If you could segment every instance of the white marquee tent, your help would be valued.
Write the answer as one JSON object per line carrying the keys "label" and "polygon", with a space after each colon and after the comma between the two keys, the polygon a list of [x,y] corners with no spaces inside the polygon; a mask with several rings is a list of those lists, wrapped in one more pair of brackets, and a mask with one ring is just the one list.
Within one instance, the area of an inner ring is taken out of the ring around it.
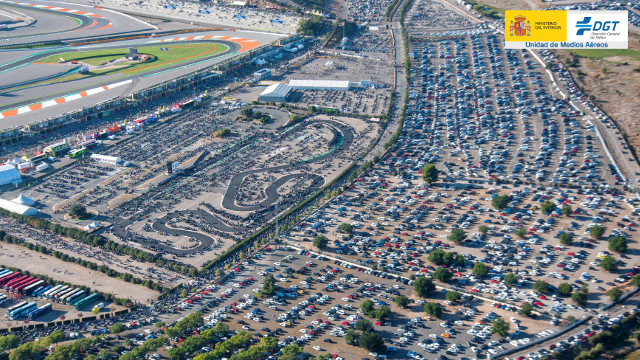
{"label": "white marquee tent", "polygon": [[8,184],[21,184],[22,182],[21,176],[18,170],[12,165],[0,165],[0,186]]}
{"label": "white marquee tent", "polygon": [[33,206],[35,203],[35,201],[27,197],[23,194],[21,193],[18,197],[12,200],[15,203],[27,206]]}
{"label": "white marquee tent", "polygon": [[36,208],[19,204],[8,200],[0,199],[0,208],[5,210],[23,215],[34,216],[39,212]]}

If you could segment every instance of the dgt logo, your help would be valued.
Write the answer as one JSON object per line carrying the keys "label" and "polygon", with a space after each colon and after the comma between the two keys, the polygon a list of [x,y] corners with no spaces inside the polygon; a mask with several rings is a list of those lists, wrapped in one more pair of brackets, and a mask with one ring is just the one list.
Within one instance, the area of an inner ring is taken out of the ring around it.
{"label": "dgt logo", "polygon": [[616,27],[621,21],[594,21],[593,25],[590,24],[591,20],[591,17],[584,17],[582,21],[577,21],[576,26],[578,28],[577,33],[578,36],[582,36],[587,31],[615,31]]}

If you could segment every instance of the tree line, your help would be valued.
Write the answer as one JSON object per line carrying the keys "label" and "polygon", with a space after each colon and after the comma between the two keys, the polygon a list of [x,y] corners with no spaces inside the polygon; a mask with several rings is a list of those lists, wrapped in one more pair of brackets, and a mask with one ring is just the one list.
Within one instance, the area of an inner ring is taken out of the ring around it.
{"label": "tree line", "polygon": [[308,19],[303,19],[299,24],[297,31],[298,34],[310,36],[318,36],[322,33],[324,25],[321,17],[315,15]]}
{"label": "tree line", "polygon": [[157,255],[126,245],[107,239],[103,236],[96,234],[91,234],[76,228],[66,227],[56,223],[51,222],[47,220],[19,214],[2,209],[0,209],[0,215],[7,216],[26,224],[55,233],[62,236],[66,236],[89,245],[94,246],[118,253],[118,254],[130,256],[136,260],[144,262],[154,263],[159,266],[177,272],[194,276],[197,274],[197,269],[191,266],[164,259]]}
{"label": "tree line", "polygon": [[209,344],[217,342],[229,332],[229,326],[223,322],[219,322],[212,328],[204,330],[199,334],[188,338],[184,340],[176,347],[169,349],[167,354],[170,359],[177,360],[181,360],[185,359],[195,352]]}
{"label": "tree line", "polygon": [[24,271],[21,269],[9,266],[4,266],[3,264],[2,268],[12,271],[17,272],[34,277],[40,279],[44,281],[49,285],[53,286],[60,285],[69,286],[73,287],[77,289],[83,290],[87,293],[97,292],[101,297],[107,301],[116,303],[117,305],[126,306],[131,306],[131,300],[123,298],[116,298],[113,294],[96,291],[86,286],[81,286],[77,285],[64,281],[59,281],[51,278],[45,275],[38,274],[32,273],[29,271]]}
{"label": "tree line", "polygon": [[74,257],[56,250],[53,250],[42,245],[37,245],[18,238],[12,235],[8,234],[4,231],[0,229],[0,240],[6,243],[23,246],[30,250],[39,252],[43,254],[52,256],[63,261],[77,264],[89,269],[101,272],[109,276],[109,277],[118,278],[137,285],[141,285],[153,290],[163,292],[169,292],[171,289],[162,286],[150,280],[144,280],[127,273],[121,273],[112,269],[105,265],[99,265],[93,262],[79,258]]}
{"label": "tree line", "polygon": [[248,345],[253,339],[252,334],[247,332],[241,331],[236,334],[227,340],[226,341],[217,343],[212,351],[198,355],[193,358],[195,360],[216,360],[221,358],[225,356],[228,352],[233,352]]}
{"label": "tree line", "polygon": [[[256,242],[275,227],[275,221],[271,221],[261,229],[244,239],[240,241],[214,259],[204,265],[200,273],[204,273],[212,269],[230,258],[239,251],[252,243]],[[279,218],[280,222],[284,222],[288,217],[297,212],[318,198],[328,190],[332,188],[343,176],[352,170],[356,163],[352,162],[344,171],[323,187],[310,196],[282,214]],[[288,230],[288,226],[284,225],[283,231]],[[364,164],[363,167],[370,165]]]}

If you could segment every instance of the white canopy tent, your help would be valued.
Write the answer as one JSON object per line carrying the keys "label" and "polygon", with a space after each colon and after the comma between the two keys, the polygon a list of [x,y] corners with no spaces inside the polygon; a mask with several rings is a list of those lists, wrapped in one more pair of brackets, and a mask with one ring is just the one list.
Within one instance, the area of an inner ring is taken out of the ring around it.
{"label": "white canopy tent", "polygon": [[90,231],[92,231],[100,227],[101,225],[98,223],[94,221],[95,222],[92,222],[86,226],[85,225],[85,230]]}
{"label": "white canopy tent", "polygon": [[21,193],[18,197],[12,200],[15,203],[27,206],[31,206],[35,205],[35,201],[33,200]]}

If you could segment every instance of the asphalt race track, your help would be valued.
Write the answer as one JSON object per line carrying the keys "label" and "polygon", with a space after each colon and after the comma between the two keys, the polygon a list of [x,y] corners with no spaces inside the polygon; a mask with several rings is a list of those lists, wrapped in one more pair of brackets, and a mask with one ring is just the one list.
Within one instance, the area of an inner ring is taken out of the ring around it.
{"label": "asphalt race track", "polygon": [[[29,25],[0,30],[0,46],[13,46],[0,51],[0,130],[26,125],[63,114],[117,97],[123,98],[132,93],[215,64],[257,46],[275,41],[285,35],[246,31],[201,29],[195,25],[173,23],[161,24],[162,28],[152,25],[128,15],[98,7],[61,1],[48,1],[36,0],[26,3],[10,0],[0,0],[0,8],[4,8],[6,14],[22,14],[34,20]],[[74,76],[57,83],[55,79],[78,72],[80,66],[73,67],[57,64],[40,64],[37,60],[53,55],[76,51],[161,45],[171,46],[195,43],[216,43],[226,45],[229,50],[192,60],[186,59],[152,67],[145,71],[138,71],[128,74],[116,71],[98,76]],[[24,44],[59,41],[61,45],[29,47]],[[192,30],[186,35],[165,32],[183,29]],[[106,85],[105,91],[92,91]],[[87,45],[68,45],[79,41]],[[10,19],[5,14],[1,19]],[[93,40],[101,43],[90,44]]]}
{"label": "asphalt race track", "polygon": [[[37,64],[37,59],[49,56],[53,54],[74,51],[84,51],[98,49],[164,45],[169,46],[196,43],[219,43],[230,47],[227,51],[198,59],[171,64],[144,72],[136,72],[135,75],[125,76],[121,73],[112,73],[97,77],[88,77],[57,83],[50,80],[36,87],[24,86],[6,90],[0,90],[0,113],[10,110],[77,93],[105,85],[131,80],[131,84],[88,97],[38,110],[36,114],[19,112],[9,117],[0,115],[0,130],[16,126],[29,124],[36,120],[54,116],[116,97],[124,97],[131,93],[220,62],[244,51],[246,42],[254,47],[280,39],[284,35],[236,31],[207,31],[189,33],[189,37],[205,37],[205,40],[176,40],[176,35],[159,36],[157,37],[116,41],[108,44],[99,44],[76,47],[63,46],[41,49],[0,50],[0,76],[5,77],[15,74],[16,79],[22,79],[25,71],[31,75],[25,77],[33,83],[40,82],[37,75],[49,73],[49,68],[59,64]],[[1,88],[7,89],[6,81],[3,81]]]}
{"label": "asphalt race track", "polygon": [[[136,43],[127,43],[127,45],[121,44],[102,46],[97,46],[74,48],[60,48],[47,51],[46,52],[42,51],[35,54],[20,59],[9,64],[0,65],[0,73],[4,71],[10,70],[15,67],[22,66],[35,62],[39,60],[53,55],[74,52],[82,52],[90,50],[106,50],[114,48],[120,48],[128,46],[148,46],[153,45],[146,42],[138,42]],[[210,40],[208,41],[189,41],[188,44],[209,43],[216,43],[225,45],[231,48],[227,51],[215,55],[226,54],[240,50],[240,45],[236,43],[216,40]],[[179,63],[183,65],[188,63]]]}
{"label": "asphalt race track", "polygon": [[[133,34],[148,31],[157,31],[156,27],[121,13],[91,6],[60,1],[42,1],[36,0],[23,3],[16,1],[0,0],[0,6],[6,7],[29,16],[37,20],[31,26],[16,28],[11,31],[0,30],[0,45],[10,45],[49,41],[61,41],[121,34]],[[69,20],[77,24],[68,28]],[[125,32],[120,29],[127,29]]]}
{"label": "asphalt race track", "polygon": [[[178,63],[160,68],[142,72],[137,72],[133,76],[124,76],[117,74],[101,77],[98,83],[96,78],[81,79],[66,83],[54,83],[29,87],[23,87],[15,91],[11,91],[0,94],[0,110],[18,107],[49,99],[56,93],[48,93],[48,88],[59,91],[61,85],[65,90],[61,92],[65,94],[72,90],[77,92],[85,91],[103,83],[122,81],[144,77],[157,73],[195,64],[218,58],[224,58],[239,51],[241,47],[238,43],[218,40],[208,41],[189,41],[188,44],[199,43],[214,43],[228,46],[227,50],[208,57],[199,58],[195,60]],[[101,50],[131,46],[147,46],[152,45],[145,42],[128,42],[124,44],[120,44],[73,48],[60,48],[34,54],[15,61],[10,64],[0,65],[0,74],[14,70],[25,71],[24,67],[30,68],[27,76],[31,78],[34,83],[44,78],[37,76],[44,70],[58,66],[58,64],[37,64],[38,60],[52,55],[73,52],[78,52],[90,50]],[[20,101],[14,101],[17,95],[27,99]],[[5,98],[12,101],[9,105],[4,104]],[[73,84],[74,88],[68,89],[69,84]]]}
{"label": "asphalt race track", "polygon": [[[215,64],[243,52],[279,39],[287,35],[270,33],[229,29],[204,29],[188,24],[161,24],[163,29],[122,13],[98,7],[61,1],[49,1],[35,0],[28,2],[0,0],[0,8],[4,9],[2,20],[15,25],[0,32],[0,51],[0,130],[33,123],[117,97],[123,98],[132,93]],[[231,210],[252,211],[255,220],[245,227],[231,226],[215,214],[202,209],[170,213],[152,223],[153,231],[193,238],[199,243],[194,248],[182,249],[127,231],[128,226],[142,218],[111,218],[111,232],[125,241],[134,241],[167,253],[186,256],[211,248],[215,240],[210,236],[202,233],[172,228],[166,224],[174,217],[190,213],[206,220],[213,228],[212,234],[230,238],[232,233],[248,232],[276,216],[270,207],[278,201],[282,210],[294,204],[294,199],[281,199],[277,190],[290,180],[303,177],[312,180],[308,187],[300,192],[307,194],[313,193],[325,183],[324,177],[295,171],[299,163],[249,171],[234,175],[224,198],[224,206]],[[56,80],[79,70],[81,64],[61,64],[37,63],[42,59],[64,53],[134,47],[161,46],[169,48],[181,44],[224,44],[228,48],[220,53],[194,55],[194,59],[173,57],[169,62],[151,63],[149,68],[139,67],[131,75],[121,70],[94,76],[77,76]],[[235,195],[244,177],[268,171],[278,171],[286,173],[265,188],[265,199],[254,205],[244,206],[236,204]],[[224,161],[261,139],[255,134],[229,148],[225,153],[217,154],[167,183],[157,187],[140,198],[150,198],[155,194],[162,194],[184,178],[197,175],[200,170]],[[334,136],[329,145],[337,144],[331,151],[316,158],[302,161],[308,163],[320,161],[333,154],[349,147],[353,141],[353,132],[350,127],[328,120],[326,126],[331,127]],[[185,34],[174,32],[183,29],[190,30]],[[19,15],[27,20],[17,21]]]}
{"label": "asphalt race track", "polygon": [[[215,240],[211,237],[202,233],[168,227],[166,222],[180,215],[190,214],[203,218],[220,232],[230,232],[254,230],[261,224],[267,223],[277,215],[271,208],[281,197],[277,190],[289,180],[300,177],[307,177],[312,179],[312,184],[305,189],[303,197],[318,191],[325,184],[325,178],[314,174],[301,173],[287,174],[277,179],[264,189],[264,194],[266,198],[257,204],[249,206],[240,206],[236,204],[236,194],[244,178],[251,175],[272,171],[286,172],[299,170],[300,165],[315,163],[348,149],[354,142],[354,134],[352,128],[339,122],[328,120],[314,120],[314,124],[321,123],[333,129],[334,136],[330,143],[337,143],[331,150],[319,156],[293,163],[284,165],[246,171],[233,176],[223,198],[222,205],[226,210],[243,211],[254,211],[261,216],[259,222],[254,222],[244,227],[233,227],[228,225],[216,215],[200,209],[194,210],[174,211],[156,220],[152,224],[153,230],[167,235],[184,236],[196,239],[200,244],[190,249],[180,249],[160,243],[157,240],[126,232],[126,228],[135,222],[131,219],[113,218],[111,232],[122,239],[126,238],[130,241],[138,242],[157,251],[180,256],[189,256],[208,249],[214,244]],[[208,166],[209,162],[204,162],[178,177],[160,186],[156,187],[145,194],[149,198],[165,193],[186,177],[191,177],[201,168]],[[283,198],[278,205],[282,211],[296,203],[295,199]],[[311,122],[304,122],[300,126],[311,126]]]}
{"label": "asphalt race track", "polygon": [[24,7],[6,3],[0,3],[0,9],[5,9],[25,16],[34,19],[34,22],[29,25],[5,29],[0,32],[0,45],[6,45],[11,44],[13,39],[17,40],[28,41],[27,39],[36,39],[42,35],[47,35],[60,34],[65,32],[77,30],[88,26],[93,22],[88,17],[72,14],[64,15],[49,11]]}

